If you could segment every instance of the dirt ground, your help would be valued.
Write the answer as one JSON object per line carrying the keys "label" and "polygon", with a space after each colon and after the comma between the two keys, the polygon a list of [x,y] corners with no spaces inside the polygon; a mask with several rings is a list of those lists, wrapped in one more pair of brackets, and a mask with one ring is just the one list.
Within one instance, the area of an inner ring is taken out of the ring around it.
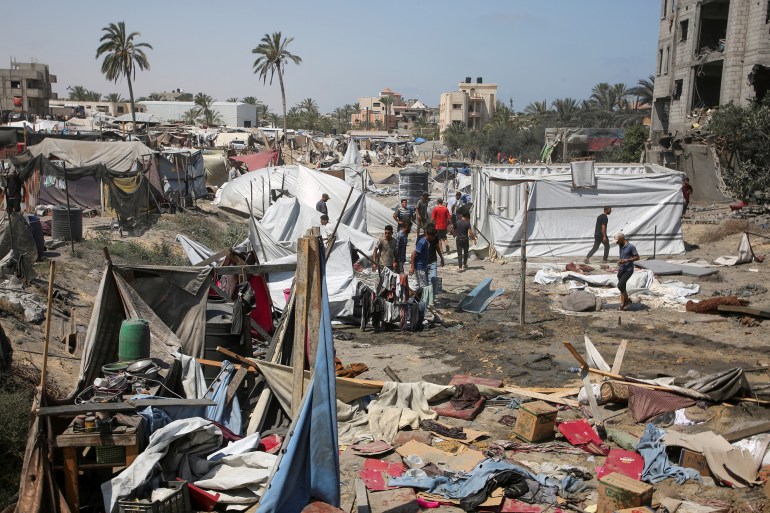
{"label": "dirt ground", "polygon": [[[753,383],[770,383],[767,369],[770,344],[770,320],[750,327],[740,323],[740,317],[686,313],[684,307],[651,309],[637,303],[630,311],[619,311],[619,299],[607,299],[602,311],[569,315],[553,310],[565,288],[536,285],[531,278],[543,264],[565,265],[569,260],[528,260],[524,325],[519,323],[520,263],[472,259],[466,272],[457,272],[454,251],[447,255],[445,268],[440,269],[444,292],[437,297],[436,312],[445,322],[418,333],[360,331],[357,327],[335,326],[335,330],[352,334],[351,340],[334,340],[338,355],[344,363],[364,362],[370,370],[358,377],[379,380],[388,379],[384,370],[387,365],[405,381],[425,380],[445,385],[455,373],[500,379],[507,385],[523,387],[579,387],[579,376],[568,369],[577,365],[562,343],[569,340],[583,353],[583,334],[587,334],[610,363],[622,338],[629,342],[620,372],[638,377],[679,376],[692,369],[706,373],[738,366],[750,371],[747,375]],[[76,327],[83,337],[104,267],[102,247],[133,243],[157,249],[165,242],[169,259],[182,257],[173,237],[192,224],[188,221],[178,223],[170,214],[121,237],[106,218],[84,219],[85,242],[76,243],[74,256],[66,245],[48,253],[47,260],[55,260],[57,297],[52,319],[49,370],[52,384],[63,396],[72,390],[79,367],[79,348],[71,355],[61,340],[70,330],[69,311],[74,311]],[[759,292],[747,298],[753,306],[770,306],[770,278],[765,264],[755,263],[721,268],[716,276],[700,279],[676,276],[675,280],[697,283],[702,287],[698,299],[711,297],[714,292],[754,285]],[[736,254],[741,235],[736,232],[710,243],[700,242],[720,229],[720,225],[684,222],[683,230],[688,249],[686,255],[674,257],[712,260],[716,256]],[[14,346],[16,360],[40,366],[44,325],[31,325],[9,312],[0,312],[0,320]],[[708,423],[697,427],[722,432],[770,418],[770,409],[744,404],[725,408]],[[493,278],[492,286],[506,289],[481,315],[454,311],[463,296],[486,277]],[[762,495],[757,490],[734,490],[690,483],[674,491],[685,498],[712,499],[732,504]],[[499,423],[500,416],[511,413],[505,407],[488,406],[473,423],[451,422],[490,432],[489,441],[510,439],[511,429]],[[199,216],[222,230],[241,221],[202,200],[202,212],[175,216]],[[41,298],[45,299],[48,262],[34,264],[39,277],[32,284]],[[597,463],[578,455],[558,455],[564,461],[593,470]],[[629,432],[640,434],[642,427],[623,415],[612,420]],[[756,254],[770,254],[770,240],[752,238]],[[370,171],[375,180],[398,171],[373,165]],[[536,463],[554,457],[543,452],[518,456]],[[118,251],[115,262],[135,260],[128,251]],[[397,204],[395,195],[380,198],[388,207]],[[563,411],[559,418],[579,417],[576,411]],[[752,230],[767,232],[765,227],[751,225]]]}

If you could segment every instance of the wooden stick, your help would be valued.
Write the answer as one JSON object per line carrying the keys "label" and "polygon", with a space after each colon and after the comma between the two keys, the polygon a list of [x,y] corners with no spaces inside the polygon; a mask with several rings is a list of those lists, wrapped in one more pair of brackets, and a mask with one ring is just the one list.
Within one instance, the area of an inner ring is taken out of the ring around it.
{"label": "wooden stick", "polygon": [[[351,186],[350,190],[347,197],[342,209],[337,219],[334,229],[332,233],[327,240],[326,255],[328,255],[333,245],[333,243],[336,237],[336,233],[339,225],[341,221],[341,218],[345,211],[347,207],[350,198],[355,187]],[[366,193],[365,189],[362,194]]]}
{"label": "wooden stick", "polygon": [[[204,365],[211,366],[222,367],[222,362],[210,360],[206,359],[196,358],[196,360],[199,364]],[[253,373],[258,371],[253,368],[248,368],[248,372]],[[241,365],[237,364],[236,363],[235,368],[237,369],[241,368]]]}
{"label": "wooden stick", "polygon": [[613,363],[612,367],[611,372],[616,373],[620,373],[620,371],[627,346],[628,342],[626,339],[622,339],[619,347],[616,353]]}
{"label": "wooden stick", "polygon": [[48,290],[45,331],[45,335],[43,353],[43,360],[41,370],[41,385],[42,393],[45,394],[45,382],[47,367],[47,358],[49,349],[50,331],[50,325],[52,306],[55,269],[55,260],[50,261],[49,271]]}

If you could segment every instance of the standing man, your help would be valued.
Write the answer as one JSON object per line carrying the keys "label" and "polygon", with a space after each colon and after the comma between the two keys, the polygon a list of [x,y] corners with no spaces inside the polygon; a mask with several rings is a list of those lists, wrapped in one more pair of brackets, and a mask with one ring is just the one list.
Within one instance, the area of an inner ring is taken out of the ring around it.
{"label": "standing man", "polygon": [[621,305],[620,310],[627,310],[631,303],[628,297],[626,285],[634,271],[634,262],[640,258],[636,249],[631,243],[626,240],[623,233],[619,232],[614,237],[619,247],[620,258],[617,262],[619,266],[619,270],[617,275],[618,279],[618,288],[621,294]]}
{"label": "standing man", "polygon": [[430,250],[430,245],[437,237],[436,229],[432,227],[427,227],[425,236],[418,240],[416,246],[411,255],[410,264],[410,270],[409,275],[416,275],[417,285],[418,288],[426,288],[429,284],[427,270],[429,262]]}
{"label": "standing man", "polygon": [[[444,267],[445,263],[441,246],[441,242],[438,236],[429,241],[429,251],[427,271],[428,275],[428,282],[431,286],[432,294],[427,295],[426,302],[429,306],[433,305],[435,296],[438,292],[438,265],[439,259],[441,267]],[[429,224],[426,230],[426,235],[428,229],[436,229],[433,225]]]}
{"label": "standing man", "polygon": [[459,270],[467,269],[467,265],[469,246],[469,239],[473,239],[475,245],[477,241],[475,234],[472,229],[471,224],[469,220],[469,216],[467,212],[463,212],[460,220],[457,221],[455,231],[457,254]]}
{"label": "standing man", "polygon": [[450,211],[451,214],[452,226],[456,228],[456,223],[459,218],[459,216],[456,211],[457,207],[461,206],[463,194],[459,191],[457,191],[454,197],[449,198],[447,203],[447,207]]}
{"label": "standing man", "polygon": [[232,182],[235,179],[242,175],[242,172],[240,168],[241,165],[240,162],[235,161],[231,161],[230,168],[228,174],[228,182]]}
{"label": "standing man", "polygon": [[395,208],[393,214],[393,218],[397,223],[400,229],[405,225],[411,225],[414,220],[415,212],[415,207],[408,205],[408,201],[406,198],[402,198],[400,204],[400,205]]}
{"label": "standing man", "polygon": [[408,242],[408,237],[410,229],[410,224],[401,225],[399,232],[396,245],[396,271],[402,273],[406,271],[405,267],[407,246]]}
{"label": "standing man", "polygon": [[682,183],[682,192],[684,203],[682,215],[683,218],[689,206],[690,196],[693,192],[693,188],[689,182],[689,178],[683,176]]}
{"label": "standing man", "polygon": [[384,231],[384,235],[380,238],[375,246],[372,257],[373,265],[373,269],[375,269],[379,266],[388,267],[397,272],[396,251],[396,240],[393,236],[393,227],[390,225],[386,225]]}
{"label": "standing man", "polygon": [[437,204],[434,208],[431,216],[436,228],[439,242],[440,245],[442,240],[445,246],[445,251],[449,253],[449,248],[447,240],[447,231],[451,216],[447,207],[443,205],[443,199],[439,197]]}
{"label": "standing man", "polygon": [[610,215],[612,210],[611,207],[604,207],[603,213],[598,216],[596,220],[594,239],[594,245],[584,260],[584,264],[588,264],[591,258],[597,250],[600,244],[604,244],[603,263],[607,263],[609,254],[609,245],[607,233],[608,215]]}
{"label": "standing man", "polygon": [[11,167],[6,176],[6,191],[5,189],[7,212],[20,212],[21,208],[21,201],[24,194],[24,184],[19,175],[15,167]]}
{"label": "standing man", "polygon": [[332,227],[329,224],[329,216],[323,213],[320,217],[320,232],[322,239],[323,243],[326,244],[331,234]]}
{"label": "standing man", "polygon": [[428,221],[428,216],[429,194],[428,192],[424,192],[420,200],[419,199],[416,207],[417,223],[417,231],[416,235],[418,239],[422,228],[423,232],[427,227]]}
{"label": "standing man", "polygon": [[328,216],[328,209],[326,204],[329,199],[329,195],[327,193],[323,193],[320,200],[317,202],[316,206],[316,210],[322,214]]}

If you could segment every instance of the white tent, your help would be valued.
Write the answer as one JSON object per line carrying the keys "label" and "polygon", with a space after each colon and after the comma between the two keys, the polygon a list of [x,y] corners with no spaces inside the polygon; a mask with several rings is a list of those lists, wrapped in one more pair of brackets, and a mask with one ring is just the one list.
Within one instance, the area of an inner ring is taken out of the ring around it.
{"label": "white tent", "polygon": [[[487,241],[492,243],[498,255],[502,257],[519,256],[523,236],[524,210],[524,182],[529,186],[529,202],[527,220],[527,256],[585,256],[592,246],[595,221],[604,206],[611,206],[613,211],[609,219],[608,231],[610,235],[622,230],[642,254],[680,254],[685,251],[681,228],[682,197],[681,192],[681,173],[650,165],[597,166],[595,188],[574,188],[568,166],[487,168],[476,174],[473,181],[474,223]],[[474,249],[482,249],[486,245],[480,244]]]}

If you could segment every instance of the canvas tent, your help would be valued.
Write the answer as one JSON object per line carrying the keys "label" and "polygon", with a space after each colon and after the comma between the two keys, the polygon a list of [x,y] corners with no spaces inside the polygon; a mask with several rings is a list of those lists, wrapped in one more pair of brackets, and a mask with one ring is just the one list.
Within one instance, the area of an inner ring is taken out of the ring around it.
{"label": "canvas tent", "polygon": [[206,176],[202,151],[198,150],[194,151],[183,149],[165,149],[160,153],[163,158],[159,159],[159,170],[164,182],[164,193],[170,193],[174,196],[187,197],[201,197],[206,195]]}
{"label": "canvas tent", "polygon": [[484,168],[473,176],[473,222],[482,236],[475,249],[484,249],[487,241],[492,244],[499,257],[519,257],[523,235],[525,182],[529,190],[529,203],[527,219],[527,256],[581,256],[587,254],[593,244],[593,233],[596,217],[605,205],[613,208],[608,230],[610,234],[622,230],[642,254],[679,254],[685,252],[680,222],[682,209],[681,174],[655,165],[610,165],[596,167],[596,188],[574,188],[569,166],[517,166]]}
{"label": "canvas tent", "polygon": [[203,153],[203,157],[206,187],[212,188],[215,187],[219,187],[228,180],[228,164],[226,154],[221,151],[207,151]]}

